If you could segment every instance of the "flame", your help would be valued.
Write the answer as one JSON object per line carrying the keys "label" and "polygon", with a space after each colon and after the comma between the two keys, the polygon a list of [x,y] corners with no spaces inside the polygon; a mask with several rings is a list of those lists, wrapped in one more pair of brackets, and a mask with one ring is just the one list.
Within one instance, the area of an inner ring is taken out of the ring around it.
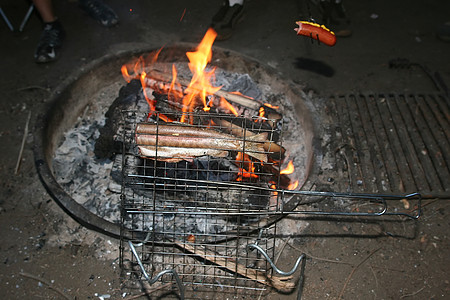
{"label": "flame", "polygon": [[269,103],[264,103],[264,105],[275,110],[279,109],[279,106],[272,105]]}
{"label": "flame", "polygon": [[[157,52],[150,54],[145,60],[143,56],[142,56],[138,58],[135,62],[132,62],[128,64],[126,64],[121,67],[121,71],[124,78],[127,82],[129,82],[134,79],[138,79],[141,75],[142,72],[145,72],[145,68],[149,65],[150,65],[154,64],[157,60],[163,48],[160,48]],[[129,70],[133,70],[133,72],[131,75]]]}
{"label": "flame", "polygon": [[229,103],[225,98],[221,97],[220,100],[220,106],[231,112],[233,115],[237,116],[239,115],[234,106]]}
{"label": "flame", "polygon": [[[187,52],[186,55],[189,61],[188,66],[192,74],[191,82],[181,85],[178,79],[178,72],[174,65],[172,65],[172,79],[165,81],[159,81],[147,76],[146,69],[150,74],[152,70],[157,70],[152,67],[156,62],[163,48],[145,58],[141,57],[132,63],[123,65],[121,69],[124,79],[128,82],[134,79],[138,79],[141,81],[145,96],[150,108],[149,116],[155,113],[156,103],[151,94],[150,96],[147,91],[152,89],[167,94],[169,102],[181,104],[182,112],[181,122],[193,122],[192,114],[188,119],[188,114],[192,112],[197,108],[202,107],[204,111],[209,111],[213,105],[226,112],[238,116],[239,114],[236,108],[232,105],[223,97],[210,97],[222,88],[221,86],[217,87],[212,85],[215,80],[215,68],[207,69],[212,57],[212,46],[215,40],[217,34],[211,27],[206,33],[202,40],[197,47],[195,51]],[[243,96],[241,93],[235,93]]]}
{"label": "flame", "polygon": [[280,174],[283,175],[283,174],[288,175],[293,173],[294,171],[294,166],[292,160],[290,160],[286,168],[280,171]]}
{"label": "flame", "polygon": [[[146,79],[147,75],[145,69],[148,64],[152,64],[156,62],[160,53],[163,49],[161,47],[157,52],[151,55],[145,59],[142,56],[138,58],[136,62],[127,65],[123,65],[121,68],[122,75],[125,80],[129,83],[132,79],[139,79],[143,88],[143,92],[146,100],[148,103],[150,108],[149,115],[151,115],[155,110],[155,100],[151,99],[150,95],[147,95],[147,91],[146,87],[147,87]],[[130,74],[131,69],[134,71]]]}
{"label": "flame", "polygon": [[[293,163],[291,159],[288,164],[286,168],[280,171],[280,175],[288,175],[293,173],[295,169]],[[299,183],[299,181],[297,180],[294,182],[290,183],[288,187],[286,188],[289,190],[294,190],[298,187]]]}
{"label": "flame", "polygon": [[172,69],[173,79],[172,79],[168,93],[168,99],[171,101],[177,101],[177,99],[181,99],[183,97],[183,93],[181,91],[181,85],[176,81],[177,77],[177,73],[178,73],[176,68],[175,65],[172,65]]}
{"label": "flame", "polygon": [[260,118],[264,118],[265,114],[265,112],[264,107],[261,106],[259,110],[259,116]]}
{"label": "flame", "polygon": [[270,182],[271,185],[270,186],[271,189],[275,190],[273,193],[274,196],[277,196],[278,195],[277,188],[276,184],[274,182]]}
{"label": "flame", "polygon": [[289,185],[287,189],[290,190],[294,190],[298,187],[299,183],[298,179],[297,181],[294,182]]}
{"label": "flame", "polygon": [[[144,95],[150,107],[149,116],[156,115],[167,123],[176,121],[158,113],[156,109],[156,100],[148,93],[154,90],[159,93],[166,94],[169,104],[175,106],[178,110],[181,106],[182,115],[180,121],[193,123],[193,114],[190,113],[201,108],[205,111],[209,111],[213,105],[218,111],[239,116],[238,109],[221,96],[215,95],[222,87],[214,86],[216,68],[206,68],[212,59],[212,46],[217,36],[216,32],[210,27],[195,51],[185,53],[189,61],[188,66],[192,74],[190,83],[179,75],[174,63],[172,67],[172,75],[168,74],[167,70],[158,70],[163,64],[155,65],[162,48],[145,58],[141,57],[132,64],[123,65],[121,69],[123,77],[127,82],[136,79],[141,81]],[[260,177],[257,173],[262,169],[254,167],[256,163],[246,154],[238,152],[235,163],[240,166],[237,181],[249,180]],[[264,119],[272,113],[272,109],[276,110],[280,107],[265,103],[259,109],[259,119]],[[285,169],[280,171],[280,175],[286,175],[294,173],[294,166],[291,160]],[[299,184],[297,181],[289,184],[288,189],[292,190],[297,188]],[[274,190],[274,194],[278,195],[277,185],[273,182],[269,182],[270,186]],[[246,96],[239,92],[230,92],[253,100],[254,98]],[[208,127],[220,126],[211,121]],[[273,162],[275,168],[279,168],[279,162]],[[180,20],[181,22],[186,12],[186,8]],[[151,75],[147,78],[147,72]],[[254,120],[259,122],[264,120]]]}
{"label": "flame", "polygon": [[[204,111],[208,111],[210,108],[207,102],[207,96],[212,95],[222,88],[220,87],[215,87],[211,85],[211,81],[214,77],[215,68],[209,71],[205,71],[207,64],[211,61],[212,53],[212,45],[217,35],[217,33],[211,28],[209,28],[202,40],[198,46],[196,52],[187,52],[186,54],[189,60],[189,64],[188,65],[193,75],[190,83],[185,91],[186,95],[184,96],[182,101],[183,105],[183,113],[188,112],[192,112],[197,105],[198,98],[200,99],[203,106]],[[185,114],[182,115],[181,122],[185,122]]]}
{"label": "flame", "polygon": [[129,83],[133,78],[129,75],[128,69],[126,65],[122,65],[121,70],[123,77],[125,80],[125,81]]}
{"label": "flame", "polygon": [[253,99],[254,101],[254,98],[249,96],[245,95],[238,91],[234,91],[229,93],[237,95],[250,99]]}
{"label": "flame", "polygon": [[244,177],[245,178],[258,178],[258,176],[255,172],[255,166],[253,162],[252,162],[247,154],[243,154],[242,152],[239,152],[236,157],[236,162],[240,163],[242,167],[239,171],[238,174],[238,178],[235,180],[240,181],[242,181]]}

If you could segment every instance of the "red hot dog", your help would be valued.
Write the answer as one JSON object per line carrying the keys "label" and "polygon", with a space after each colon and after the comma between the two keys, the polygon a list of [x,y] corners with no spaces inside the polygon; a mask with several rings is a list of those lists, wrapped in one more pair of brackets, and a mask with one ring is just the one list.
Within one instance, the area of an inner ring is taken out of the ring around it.
{"label": "red hot dog", "polygon": [[301,35],[309,37],[319,41],[320,42],[329,46],[334,46],[336,43],[336,37],[334,33],[323,25],[320,25],[315,23],[304,21],[297,21],[296,24],[300,26],[294,29],[297,33],[297,35]]}

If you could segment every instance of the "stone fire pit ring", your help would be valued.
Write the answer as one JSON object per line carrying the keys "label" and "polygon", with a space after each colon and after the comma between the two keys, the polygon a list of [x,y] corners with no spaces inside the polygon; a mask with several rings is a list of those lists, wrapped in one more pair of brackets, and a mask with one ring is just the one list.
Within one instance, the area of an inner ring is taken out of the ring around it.
{"label": "stone fire pit ring", "polygon": [[[54,175],[52,160],[56,149],[64,137],[64,133],[74,125],[77,120],[84,112],[92,99],[81,95],[97,92],[99,87],[112,82],[116,82],[122,78],[120,67],[132,59],[159,49],[153,49],[141,49],[116,53],[98,59],[78,70],[64,81],[54,92],[47,111],[38,117],[35,124],[35,135],[34,155],[36,168],[40,179],[48,192],[63,210],[85,227],[115,237],[131,237],[131,233],[121,227],[120,224],[109,221],[91,212],[78,202],[59,184]],[[300,179],[302,184],[306,182],[306,178],[312,173],[315,157],[320,152],[314,137],[313,115],[308,105],[308,98],[300,87],[280,77],[275,70],[254,60],[235,52],[219,48],[213,46],[213,58],[211,64],[223,69],[248,75],[256,82],[262,82],[283,91],[288,98],[296,100],[292,103],[301,127],[305,132],[302,142],[306,153],[305,178]],[[180,43],[164,48],[157,61],[171,63],[184,58],[186,52],[195,49],[196,44]],[[299,203],[297,197],[293,197],[285,206],[286,211],[293,210]]]}

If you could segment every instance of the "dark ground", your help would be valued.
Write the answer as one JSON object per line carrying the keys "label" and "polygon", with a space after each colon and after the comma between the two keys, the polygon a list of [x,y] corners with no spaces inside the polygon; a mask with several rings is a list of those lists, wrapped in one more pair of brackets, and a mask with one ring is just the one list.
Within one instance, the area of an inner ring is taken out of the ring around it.
{"label": "dark ground", "polygon": [[[1,52],[0,153],[1,188],[0,193],[0,264],[0,289],[3,299],[63,299],[61,293],[70,298],[95,299],[106,294],[117,300],[121,298],[117,260],[117,241],[86,229],[69,218],[51,199],[37,177],[32,155],[33,133],[28,134],[19,173],[14,174],[27,116],[31,112],[32,120],[46,109],[51,92],[70,74],[93,60],[115,51],[148,47],[157,48],[167,43],[184,42],[199,43],[220,1],[116,1],[108,1],[120,16],[120,26],[104,29],[78,8],[75,0],[56,1],[56,10],[67,31],[67,37],[59,61],[45,65],[35,65],[32,55],[40,34],[40,22],[36,15],[32,16],[23,33],[13,34],[1,22],[0,29],[2,40]],[[297,1],[253,1],[247,1],[246,16],[230,40],[215,44],[220,47],[237,51],[276,68],[283,76],[324,98],[332,94],[362,91],[384,91],[411,92],[434,91],[435,87],[428,77],[418,68],[395,70],[388,68],[389,59],[401,57],[422,64],[440,73],[446,83],[450,84],[450,44],[438,40],[435,33],[436,26],[450,19],[450,2],[445,0],[417,1],[345,1],[352,20],[353,36],[339,41],[335,47],[319,46],[294,34],[294,23],[300,16]],[[446,200],[427,201],[423,217],[417,222],[402,223],[395,230],[398,237],[389,236],[384,223],[335,220],[309,220],[310,225],[298,238],[288,241],[297,251],[287,245],[285,262],[302,250],[309,255],[303,295],[305,299],[448,299],[450,293],[449,270],[449,209]],[[2,8],[17,28],[28,7],[26,1],[2,0]],[[280,295],[272,292],[270,299],[295,299],[295,295]],[[179,20],[186,8],[184,19]],[[370,18],[377,13],[378,19]]]}

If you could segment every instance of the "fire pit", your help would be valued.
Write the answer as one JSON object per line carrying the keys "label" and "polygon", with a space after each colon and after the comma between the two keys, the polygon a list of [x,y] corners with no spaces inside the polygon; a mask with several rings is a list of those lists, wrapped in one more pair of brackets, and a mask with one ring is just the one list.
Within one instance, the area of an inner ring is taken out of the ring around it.
{"label": "fire pit", "polygon": [[[116,237],[125,236],[133,237],[128,228],[120,228],[120,185],[111,178],[112,174],[117,174],[123,171],[114,169],[114,162],[99,161],[95,156],[95,150],[89,144],[89,139],[99,138],[93,130],[89,138],[78,138],[75,143],[80,143],[80,158],[65,163],[54,159],[58,153],[73,152],[64,146],[70,134],[78,136],[76,129],[84,126],[89,129],[103,127],[104,115],[125,84],[120,71],[121,66],[143,55],[154,54],[159,50],[145,50],[122,53],[100,59],[68,79],[56,92],[47,114],[39,119],[36,126],[36,136],[35,159],[39,175],[45,186],[54,199],[73,217],[85,226]],[[233,91],[236,87],[267,103],[280,106],[279,112],[284,118],[284,129],[283,146],[291,157],[285,160],[283,169],[291,159],[296,170],[294,176],[299,182],[298,188],[302,186],[310,173],[315,151],[313,141],[313,124],[311,114],[305,102],[306,96],[301,89],[281,79],[274,70],[268,68],[257,62],[236,53],[214,47],[214,55],[211,64],[216,67],[216,76],[220,84]],[[179,44],[165,48],[159,53],[158,63],[162,65],[186,64],[185,54],[196,47],[190,44]],[[83,181],[73,184],[73,178],[65,178],[73,169],[66,166],[76,167],[84,164],[88,159],[94,163],[85,165],[84,170],[87,176]],[[283,203],[285,210],[293,210],[299,201],[295,196]],[[102,195],[99,197],[79,193],[87,187]],[[105,212],[97,213],[98,208],[90,207],[94,203],[106,207]],[[100,177],[106,180],[106,186],[97,182]],[[61,165],[65,165],[65,170],[61,171]]]}

